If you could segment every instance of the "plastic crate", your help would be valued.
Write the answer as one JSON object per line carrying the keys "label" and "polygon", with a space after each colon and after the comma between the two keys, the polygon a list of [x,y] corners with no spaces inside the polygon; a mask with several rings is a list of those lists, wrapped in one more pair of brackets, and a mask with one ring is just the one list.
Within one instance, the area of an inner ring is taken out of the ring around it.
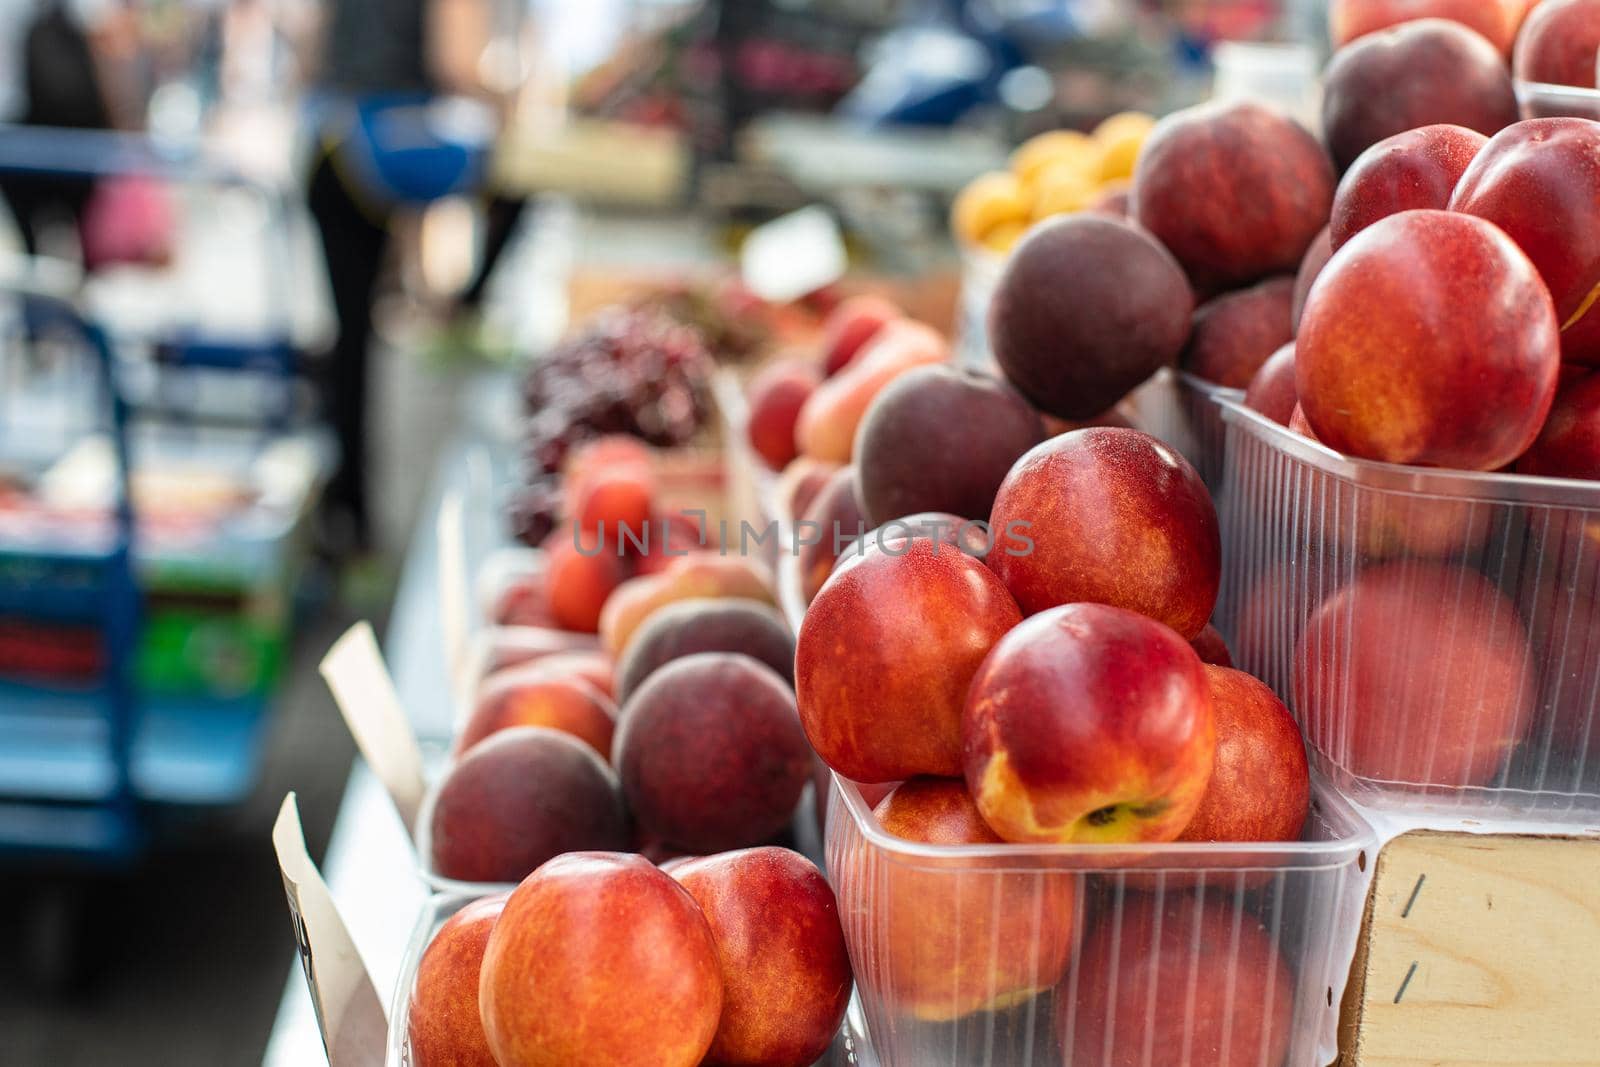
{"label": "plastic crate", "polygon": [[1600,484],[1497,474],[1465,473],[1390,465],[1343,457],[1233,402],[1224,402],[1228,457],[1223,503],[1224,579],[1217,619],[1237,662],[1285,696],[1304,729],[1318,767],[1354,801],[1395,813],[1592,819],[1600,802]]}
{"label": "plastic crate", "polygon": [[973,1064],[1014,1067],[1099,1067],[1103,1064],[1259,1064],[1274,1067],[1322,1067],[1336,1058],[1339,1006],[1361,927],[1368,871],[1377,843],[1372,829],[1325,782],[1317,781],[1304,841],[1278,844],[1114,846],[927,845],[898,839],[882,830],[854,785],[835,777],[829,819],[828,860],[853,961],[868,1041],[884,1067]]}
{"label": "plastic crate", "polygon": [[[409,1045],[408,1023],[411,996],[422,957],[432,939],[442,925],[459,910],[479,897],[475,895],[438,895],[424,904],[408,940],[399,977],[390,999],[388,1037],[384,1063],[386,1067],[413,1067]],[[846,1021],[828,1054],[815,1067],[877,1067],[878,1061],[864,1045],[863,1039],[855,1033],[848,1015]],[[856,1015],[856,1006],[852,1003],[851,1016]],[[649,991],[639,990],[637,995],[647,995]]]}
{"label": "plastic crate", "polygon": [[1523,118],[1576,117],[1600,121],[1600,90],[1563,85],[1518,81],[1515,86]]}
{"label": "plastic crate", "polygon": [[1191,463],[1214,494],[1220,490],[1223,480],[1225,448],[1225,432],[1221,404],[1224,399],[1243,402],[1243,391],[1226,388],[1200,378],[1188,372],[1169,368],[1161,371],[1129,395],[1118,409],[1133,426],[1167,443]]}

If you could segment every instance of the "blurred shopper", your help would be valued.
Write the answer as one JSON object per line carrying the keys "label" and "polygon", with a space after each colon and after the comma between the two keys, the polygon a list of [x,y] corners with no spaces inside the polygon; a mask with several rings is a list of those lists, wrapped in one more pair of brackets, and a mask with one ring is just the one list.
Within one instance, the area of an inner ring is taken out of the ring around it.
{"label": "blurred shopper", "polygon": [[[0,121],[38,127],[98,130],[137,123],[139,107],[127,75],[138,49],[137,29],[132,14],[121,0],[0,0]],[[91,179],[8,174],[0,179],[0,190],[12,212],[26,252],[37,254],[41,237],[52,223],[79,227],[95,186]]]}
{"label": "blurred shopper", "polygon": [[[433,176],[405,169],[424,162],[425,152],[406,160],[377,144],[385,130],[441,95],[480,96],[479,61],[488,40],[489,13],[482,0],[325,0],[318,83],[320,100],[315,110],[316,148],[307,183],[308,206],[320,230],[337,321],[337,335],[328,369],[326,402],[342,452],[340,467],[329,488],[328,536],[331,548],[360,554],[371,547],[368,489],[368,420],[369,350],[373,336],[372,307],[376,286],[390,243],[391,223],[400,209],[454,189],[428,188]],[[447,165],[450,146],[440,143],[430,158]]]}

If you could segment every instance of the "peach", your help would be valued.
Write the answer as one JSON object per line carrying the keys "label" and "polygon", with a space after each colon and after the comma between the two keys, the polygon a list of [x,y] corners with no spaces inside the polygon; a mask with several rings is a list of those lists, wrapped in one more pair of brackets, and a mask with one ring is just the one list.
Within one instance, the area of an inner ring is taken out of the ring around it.
{"label": "peach", "polygon": [[1087,419],[1104,413],[1163,366],[1173,363],[1187,336],[1194,299],[1178,262],[1148,233],[1108,216],[1087,214],[1051,220],[1034,228],[1009,259],[989,307],[989,335],[997,365],[1016,388],[1040,410],[1063,419]]}
{"label": "peach", "polygon": [[551,611],[546,571],[541,568],[537,573],[518,575],[500,592],[491,610],[491,619],[496,626],[533,627],[556,627]]}
{"label": "peach", "polygon": [[1212,776],[1199,807],[1178,840],[1197,842],[1267,842],[1299,840],[1309,811],[1310,779],[1304,739],[1292,715],[1267,685],[1244,672],[1207,664],[1205,670],[1216,721],[1216,749]]}
{"label": "peach", "polygon": [[795,678],[800,715],[811,744],[828,765],[846,777],[868,783],[898,781],[923,773],[954,777],[961,773],[961,711],[970,681],[993,644],[1022,618],[1013,599],[981,562],[928,539],[914,539],[903,553],[872,552],[841,567],[809,606],[797,638]]}
{"label": "peach", "polygon": [[1391,136],[1427,125],[1453,124],[1490,136],[1519,119],[1519,108],[1511,76],[1502,56],[1487,39],[1457,23],[1429,17],[1365,36],[1337,52],[1324,73],[1323,123],[1325,141],[1339,170],[1347,169],[1366,149]]}
{"label": "peach", "polygon": [[491,934],[481,969],[480,1008],[489,1046],[499,1063],[530,1067],[572,1067],[579,1064],[605,1064],[611,1067],[694,1067],[701,1063],[716,1033],[723,1003],[721,971],[713,933],[695,900],[673,879],[639,856],[588,852],[561,857],[543,866],[514,890]]}
{"label": "peach", "polygon": [[1516,471],[1522,474],[1593,481],[1600,481],[1600,375],[1589,375],[1576,379],[1559,390],[1548,419],[1532,447],[1517,460]]}
{"label": "peach", "polygon": [[863,553],[882,550],[903,555],[911,540],[927,539],[960,551],[977,559],[984,559],[993,546],[994,537],[985,520],[969,520],[951,513],[935,512],[920,512],[891,521],[867,533]]}
{"label": "peach", "polygon": [[1275,935],[1253,916],[1240,913],[1234,901],[1187,893],[1125,898],[1121,908],[1105,913],[1087,935],[1071,980],[1060,989],[1056,1004],[1057,1031],[1072,1064],[1124,1067],[1181,1063],[1189,1067],[1233,1067],[1244,1064],[1281,1065],[1289,1052],[1296,980],[1282,958]]}
{"label": "peach", "polygon": [[821,383],[801,407],[796,427],[796,439],[801,453],[816,459],[843,464],[850,461],[857,428],[873,398],[895,378],[917,366],[947,362],[950,354],[947,342],[932,327],[901,318],[882,327],[850,366]]}
{"label": "peach", "polygon": [[1194,314],[1190,339],[1181,358],[1181,365],[1198,377],[1228,388],[1244,389],[1263,363],[1279,348],[1293,339],[1292,307],[1294,278],[1282,275],[1250,288],[1225,294],[1202,305]]}
{"label": "peach", "polygon": [[1509,54],[1522,20],[1524,0],[1334,0],[1329,11],[1330,32],[1334,46],[1338,48],[1364,35],[1421,18],[1440,18],[1458,22],[1485,37],[1503,54]]}
{"label": "peach", "polygon": [[1494,136],[1462,178],[1450,203],[1451,209],[1489,220],[1509,235],[1535,265],[1551,294],[1559,322],[1567,326],[1586,314],[1600,292],[1600,222],[1600,125],[1587,119],[1551,118],[1520,122]]}
{"label": "peach", "polygon": [[[1459,213],[1422,210],[1392,215],[1361,232],[1336,254],[1311,293],[1297,342],[1295,365],[1299,401],[1317,437],[1338,452],[1386,462],[1492,471],[1511,462],[1532,444],[1551,406],[1560,362],[1558,324],[1550,296],[1532,263],[1500,229],[1480,219]],[[1408,353],[1403,362],[1389,358],[1395,351]]]}
{"label": "peach", "polygon": [[[956,870],[889,861],[873,878],[864,879],[851,868],[837,874],[841,905],[848,916],[874,909],[866,921],[883,926],[883,955],[871,954],[856,979],[889,999],[892,1009],[920,1020],[945,1021],[1022,1004],[1057,983],[1069,965],[1077,942],[1079,886],[1076,874],[1064,871],[959,874]],[[960,781],[919,777],[898,786],[875,810],[883,831],[904,840],[938,846],[999,843]]]}
{"label": "peach", "polygon": [[1382,218],[1410,209],[1446,209],[1463,174],[1489,141],[1481,133],[1454,125],[1432,125],[1400,133],[1381,141],[1364,151],[1346,172],[1336,192],[1330,226],[1331,249],[1335,252],[1357,233]]}
{"label": "peach", "polygon": [[510,894],[499,894],[469,902],[453,915],[434,934],[418,964],[407,1014],[409,1061],[414,1067],[499,1067],[488,1046],[479,1011],[481,965],[490,935]]}
{"label": "peach", "polygon": [[676,561],[713,548],[711,531],[705,527],[700,516],[686,512],[656,514],[651,520],[647,530],[641,533],[638,542],[630,537],[623,546],[629,552],[635,575],[648,575],[660,573],[672,567]]}
{"label": "peach", "polygon": [[700,553],[675,559],[662,572],[634,578],[623,584],[606,603],[598,624],[602,647],[613,656],[622,656],[633,634],[653,612],[668,604],[688,599],[707,598],[748,599],[768,604],[775,604],[771,579],[761,567],[743,558]]}
{"label": "peach", "polygon": [[841,464],[829,463],[801,456],[784,468],[776,486],[775,495],[786,516],[792,519],[802,516],[830,478],[841,468]]}
{"label": "peach", "polygon": [[492,672],[569,653],[605,655],[598,652],[598,641],[595,635],[550,629],[522,627],[518,628],[495,628],[485,635],[485,670]]}
{"label": "peach", "polygon": [[837,471],[818,494],[796,527],[797,561],[801,574],[803,595],[807,603],[812,600],[834,570],[841,557],[860,553],[851,547],[869,528],[860,503],[856,468],[852,466]]}
{"label": "peach", "polygon": [[475,706],[454,747],[460,754],[492,734],[514,726],[541,726],[567,733],[589,744],[604,758],[609,760],[617,712],[610,699],[583,679],[556,677],[546,664],[538,662],[493,675],[480,687]]}
{"label": "peach", "polygon": [[1000,640],[973,679],[962,720],[965,777],[986,823],[1008,842],[1103,843],[1174,840],[1198,809],[1211,776],[1215,749],[1214,711],[1203,665],[1192,647],[1171,629],[1134,612],[1098,604],[1071,604],[1031,617]]}
{"label": "peach", "polygon": [[628,840],[627,816],[617,778],[592,747],[565,733],[539,726],[517,726],[500,731],[468,750],[446,775],[431,798],[430,820],[432,869],[444,877],[471,882],[515,883],[552,857],[574,850],[623,848]]}
{"label": "peach", "polygon": [[999,491],[990,525],[999,541],[987,561],[1027,615],[1068,603],[1094,602],[1132,609],[1173,627],[1185,640],[1199,634],[1212,616],[1220,583],[1220,535],[1215,507],[1197,472],[1171,448],[1139,431],[1106,428],[1075,431],[1049,440],[1021,458]]}
{"label": "peach", "polygon": [[1372,567],[1326,601],[1310,619],[1296,649],[1293,692],[1300,715],[1310,722],[1326,721],[1336,708],[1345,724],[1328,755],[1352,774],[1398,785],[1480,786],[1491,782],[1529,725],[1536,699],[1527,634],[1515,608],[1482,574],[1456,566],[1409,561]]}
{"label": "peach", "polygon": [[800,410],[823,377],[817,367],[808,361],[784,360],[770,364],[753,378],[748,389],[749,420],[747,433],[752,447],[770,469],[781,470],[798,455],[795,432]]}
{"label": "peach", "polygon": [[764,847],[675,863],[669,872],[701,906],[717,946],[724,988],[723,1008],[718,1028],[705,1062],[710,1067],[810,1067],[826,1053],[839,1029],[854,985],[835,894],[811,861],[788,849]]}
{"label": "peach", "polygon": [[617,697],[624,702],[657,670],[676,659],[702,652],[722,652],[743,654],[763,663],[792,684],[794,651],[794,639],[782,615],[771,606],[746,600],[690,599],[667,605],[650,615],[629,643],[617,670]]}
{"label": "peach", "polygon": [[946,512],[973,519],[987,519],[997,490],[1017,458],[1044,439],[1044,429],[1037,413],[1017,391],[1003,381],[972,372],[940,365],[912,370],[884,389],[872,403],[860,427],[855,447],[858,496],[869,527],[920,512]]}
{"label": "peach", "polygon": [[1140,158],[1134,180],[1134,218],[1172,251],[1198,288],[1213,292],[1295,269],[1328,217],[1335,184],[1333,170],[1321,145],[1303,127],[1277,111],[1253,102],[1211,103],[1177,112],[1159,122]]}
{"label": "peach", "polygon": [[[1589,789],[1600,780],[1600,590],[1595,583],[1596,546],[1590,542],[1583,557],[1570,554],[1582,543],[1569,541],[1560,562],[1541,575],[1523,601],[1531,623],[1532,648],[1546,650],[1541,672],[1541,723],[1548,723],[1549,756],[1538,766],[1543,789]],[[1529,739],[1529,751],[1545,753],[1546,735],[1542,729]]]}
{"label": "peach", "polygon": [[615,747],[617,767],[629,806],[641,826],[670,844],[701,853],[751,846],[767,840],[788,825],[811,773],[811,753],[796,713],[794,696],[782,677],[755,660],[738,654],[700,653],[671,662],[651,675],[625,703]]}
{"label": "peach", "polygon": [[601,539],[568,526],[556,530],[543,544],[547,559],[547,576],[551,616],[559,627],[576,632],[594,633],[598,630],[603,610],[612,594],[629,577],[630,567],[613,538]]}
{"label": "peach", "polygon": [[1295,342],[1291,341],[1272,355],[1258,370],[1247,388],[1244,402],[1245,406],[1260,413],[1282,425],[1287,425],[1298,405],[1298,397],[1295,381]]}
{"label": "peach", "polygon": [[492,685],[501,674],[538,663],[540,676],[585,682],[607,697],[614,699],[614,662],[610,656],[594,648],[565,648],[534,654],[519,646],[497,646],[491,653],[487,672],[481,684],[486,687]]}
{"label": "peach", "polygon": [[860,295],[842,300],[831,312],[823,324],[823,353],[824,375],[831,377],[849,365],[877,335],[884,326],[903,317],[901,310],[888,299],[871,295]]}
{"label": "peach", "polygon": [[1332,255],[1330,227],[1324,227],[1307,250],[1298,268],[1291,310],[1292,324],[1297,335],[1301,323],[1305,302],[1312,286],[1326,266]]}
{"label": "peach", "polygon": [[655,453],[640,439],[624,434],[612,434],[593,439],[574,449],[564,468],[565,481],[570,484],[583,481],[591,475],[609,467],[653,467]]}
{"label": "peach", "polygon": [[1087,206],[1086,210],[1125,220],[1132,215],[1132,185],[1130,180],[1102,186],[1098,194]]}
{"label": "peach", "polygon": [[1233,660],[1224,638],[1214,625],[1208,624],[1197,637],[1191,640],[1190,644],[1203,663],[1223,667],[1233,667]]}
{"label": "peach", "polygon": [[1600,0],[1542,0],[1528,14],[1515,48],[1513,66],[1516,77],[1529,82],[1595,88],[1597,71],[1596,55],[1600,53]]}

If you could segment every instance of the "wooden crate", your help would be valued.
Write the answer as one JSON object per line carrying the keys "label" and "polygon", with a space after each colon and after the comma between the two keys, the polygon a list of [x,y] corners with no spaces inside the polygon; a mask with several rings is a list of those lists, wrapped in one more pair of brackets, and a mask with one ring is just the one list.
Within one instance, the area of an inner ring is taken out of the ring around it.
{"label": "wooden crate", "polygon": [[1393,840],[1378,857],[1364,931],[1343,1007],[1341,1046],[1344,1067],[1600,1067],[1600,838],[1501,836],[1416,831]]}

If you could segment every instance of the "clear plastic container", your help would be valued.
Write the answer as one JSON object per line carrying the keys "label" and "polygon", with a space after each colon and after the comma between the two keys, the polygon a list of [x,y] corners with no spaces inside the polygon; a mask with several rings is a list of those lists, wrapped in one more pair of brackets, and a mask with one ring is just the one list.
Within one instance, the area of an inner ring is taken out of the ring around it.
{"label": "clear plastic container", "polygon": [[1133,426],[1165,442],[1186,458],[1196,469],[1213,494],[1221,487],[1225,449],[1225,429],[1222,418],[1221,400],[1242,400],[1244,392],[1218,385],[1184,371],[1168,368],[1161,371],[1129,395],[1118,409]]}
{"label": "clear plastic container", "polygon": [[[412,1067],[408,1029],[411,997],[422,958],[436,933],[456,912],[482,895],[440,894],[425,903],[410,934],[398,979],[389,1001],[389,1028],[384,1062],[386,1067]],[[853,1033],[849,1017],[829,1052],[815,1067],[877,1067],[878,1061],[864,1045],[862,1039]]]}
{"label": "clear plastic container", "polygon": [[1553,84],[1518,81],[1515,86],[1523,118],[1576,117],[1600,121],[1600,90]]}
{"label": "clear plastic container", "polygon": [[1593,821],[1600,803],[1600,483],[1402,467],[1343,457],[1231,401],[1224,401],[1228,458],[1223,500],[1224,579],[1217,619],[1238,664],[1283,694],[1301,722],[1320,769],[1355,802],[1394,813]]}
{"label": "clear plastic container", "polygon": [[1087,1067],[1134,1062],[1172,1067],[1198,1062],[1320,1067],[1336,1060],[1339,1007],[1361,927],[1369,871],[1377,844],[1373,831],[1346,801],[1318,779],[1303,841],[1279,844],[1118,846],[925,845],[890,836],[880,827],[855,786],[835,777],[829,816],[828,860],[855,969],[865,1035],[884,1067],[971,1064],[1017,1067]]}

